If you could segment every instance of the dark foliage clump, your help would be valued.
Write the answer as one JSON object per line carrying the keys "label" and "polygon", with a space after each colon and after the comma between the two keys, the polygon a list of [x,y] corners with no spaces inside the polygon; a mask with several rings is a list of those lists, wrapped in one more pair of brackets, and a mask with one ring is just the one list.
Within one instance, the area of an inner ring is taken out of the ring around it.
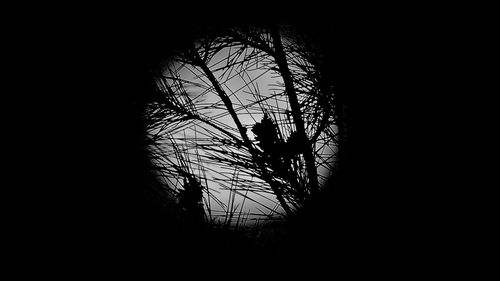
{"label": "dark foliage clump", "polygon": [[202,201],[203,193],[203,188],[201,184],[197,179],[191,177],[188,179],[184,178],[184,189],[180,190],[179,197],[179,204],[182,211],[186,219],[193,222],[198,224],[203,223],[204,219],[204,210]]}

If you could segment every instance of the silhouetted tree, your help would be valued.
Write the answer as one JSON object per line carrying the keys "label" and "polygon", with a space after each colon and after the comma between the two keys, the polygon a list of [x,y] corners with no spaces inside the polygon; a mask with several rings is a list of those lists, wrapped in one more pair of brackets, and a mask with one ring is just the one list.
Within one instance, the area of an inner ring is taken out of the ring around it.
{"label": "silhouetted tree", "polygon": [[[236,26],[228,28],[201,30],[196,41],[163,67],[159,72],[155,72],[157,95],[149,104],[146,115],[151,142],[151,152],[160,176],[173,176],[179,173],[179,168],[193,179],[196,173],[201,182],[169,182],[170,188],[182,187],[181,196],[184,207],[195,213],[200,213],[200,189],[204,190],[206,195],[203,199],[211,221],[211,202],[213,201],[233,218],[238,206],[234,206],[234,194],[239,195],[258,204],[270,212],[267,216],[277,213],[276,208],[271,208],[252,198],[250,194],[274,194],[278,205],[287,215],[291,215],[319,191],[326,177],[317,173],[319,168],[332,172],[339,139],[333,88],[324,75],[321,64],[321,54],[307,37],[283,27],[273,26],[250,27],[246,26]],[[229,197],[233,202],[222,203],[208,187],[211,181],[216,181],[233,195]],[[264,74],[274,75],[278,81],[272,92],[261,93],[257,81]],[[232,89],[229,81],[237,76],[243,84],[239,89]],[[244,114],[253,118],[253,124],[241,118]],[[255,141],[249,137],[248,127],[252,128]],[[242,204],[237,218],[239,223],[242,215]],[[247,101],[242,100],[239,93],[245,93]],[[219,166],[219,170],[213,169],[210,165]],[[217,179],[211,178],[208,173],[215,175]],[[179,158],[180,150],[184,156]]]}

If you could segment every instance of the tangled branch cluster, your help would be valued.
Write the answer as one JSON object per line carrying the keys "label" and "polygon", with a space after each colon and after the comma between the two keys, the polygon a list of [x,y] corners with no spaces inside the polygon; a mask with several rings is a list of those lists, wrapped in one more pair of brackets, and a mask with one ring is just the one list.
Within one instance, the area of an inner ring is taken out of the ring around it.
{"label": "tangled branch cluster", "polygon": [[[159,73],[155,73],[157,91],[154,100],[148,104],[145,116],[147,120],[151,153],[158,175],[165,181],[165,185],[177,195],[184,206],[200,206],[196,203],[188,203],[186,183],[197,182],[204,193],[203,197],[191,196],[194,201],[202,201],[206,211],[203,215],[198,207],[195,212],[211,221],[220,217],[225,224],[236,223],[284,214],[291,215],[320,190],[327,173],[333,170],[337,144],[339,140],[335,103],[332,86],[322,72],[321,54],[308,39],[274,27],[233,27],[204,33],[192,46],[177,56]],[[255,205],[256,212],[242,210],[245,203]],[[235,204],[235,195],[242,197],[242,202]],[[220,199],[224,192],[228,194],[226,200]]]}

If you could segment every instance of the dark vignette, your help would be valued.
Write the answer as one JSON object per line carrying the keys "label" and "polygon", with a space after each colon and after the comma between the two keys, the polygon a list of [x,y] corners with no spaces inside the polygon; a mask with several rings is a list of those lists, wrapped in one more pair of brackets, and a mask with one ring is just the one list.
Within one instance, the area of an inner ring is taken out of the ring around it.
{"label": "dark vignette", "polygon": [[[322,215],[304,219],[294,253],[277,253],[289,258],[244,263],[254,270],[307,269],[351,269],[358,272],[368,268],[383,271],[402,269],[409,273],[440,265],[440,261],[460,251],[449,228],[458,225],[457,221],[467,216],[454,200],[464,191],[447,183],[454,175],[453,167],[445,164],[456,157],[441,137],[453,130],[446,116],[441,117],[445,102],[457,88],[457,84],[451,83],[454,60],[452,23],[439,12],[426,14],[425,21],[418,12],[391,13],[382,8],[380,13],[355,9],[337,10],[306,8],[271,7],[277,14],[271,21],[290,24],[311,33],[329,53],[326,59],[331,62],[331,76],[345,105],[344,117],[348,123],[349,137],[341,153],[342,169],[331,182],[333,192],[323,198],[314,212]],[[152,90],[147,68],[151,64],[165,59],[192,39],[193,27],[209,21],[213,24],[267,22],[270,18],[251,10],[235,17],[217,10],[228,17],[214,19],[199,11],[186,18],[172,7],[167,18],[154,13],[118,15],[105,13],[89,26],[84,24],[71,30],[71,44],[77,47],[75,51],[60,51],[83,80],[78,86],[68,83],[73,94],[65,104],[78,102],[74,107],[62,109],[65,115],[50,116],[60,127],[71,128],[64,137],[75,141],[49,145],[73,152],[68,160],[66,154],[56,160],[49,152],[44,158],[55,162],[56,185],[63,190],[46,202],[51,212],[40,221],[43,249],[53,251],[70,267],[88,263],[106,268],[144,265],[170,273],[180,271],[182,266],[189,268],[220,266],[237,270],[240,261],[229,258],[210,258],[231,249],[231,237],[212,236],[202,237],[221,241],[222,249],[206,245],[196,232],[187,231],[176,225],[175,212],[162,200],[156,196],[143,141],[144,129],[141,119],[141,103]],[[74,79],[65,69],[57,69],[58,77]],[[74,263],[63,258],[75,257]]]}

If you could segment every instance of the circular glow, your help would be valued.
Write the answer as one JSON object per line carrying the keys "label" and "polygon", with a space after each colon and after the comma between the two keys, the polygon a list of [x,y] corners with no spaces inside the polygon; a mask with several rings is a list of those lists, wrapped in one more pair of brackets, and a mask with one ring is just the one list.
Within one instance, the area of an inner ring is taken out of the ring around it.
{"label": "circular glow", "polygon": [[[299,135],[296,122],[293,115],[298,110],[291,105],[290,96],[283,77],[283,66],[278,64],[275,55],[269,51],[276,47],[271,36],[265,32],[258,34],[237,33],[248,36],[250,44],[235,36],[218,37],[210,40],[200,40],[193,49],[175,58],[167,64],[157,78],[157,86],[160,94],[158,100],[149,104],[146,116],[150,118],[148,132],[153,144],[150,148],[153,160],[158,169],[158,175],[169,189],[175,192],[185,190],[186,178],[195,178],[203,189],[203,206],[207,218],[213,222],[236,225],[252,224],[264,219],[285,215],[285,206],[293,210],[301,206],[303,197],[307,196],[310,179],[307,170],[307,160],[302,149],[290,149],[297,143],[292,135]],[[331,88],[320,83],[321,75],[298,43],[281,38],[288,68],[291,75],[305,134],[310,143],[319,186],[323,185],[335,162],[337,129],[334,123]],[[266,117],[275,129],[261,134],[267,138],[272,134],[276,134],[271,149],[262,145],[263,140],[256,135],[255,124],[264,124]],[[283,190],[280,195],[273,186],[279,186]]]}

